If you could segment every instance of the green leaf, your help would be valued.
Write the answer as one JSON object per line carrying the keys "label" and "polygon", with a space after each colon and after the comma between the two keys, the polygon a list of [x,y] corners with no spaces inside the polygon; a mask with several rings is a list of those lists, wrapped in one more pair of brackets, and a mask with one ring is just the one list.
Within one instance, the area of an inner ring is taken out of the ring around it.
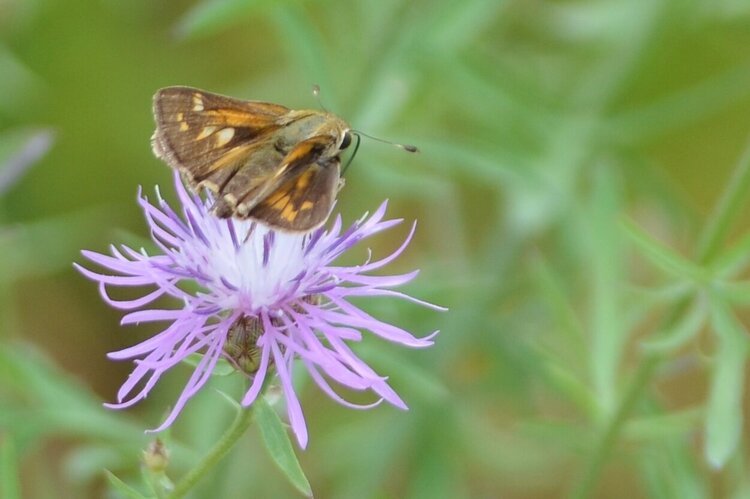
{"label": "green leaf", "polygon": [[741,240],[717,256],[711,263],[710,268],[719,276],[725,278],[735,275],[745,268],[750,262],[750,233],[743,235]]}
{"label": "green leaf", "polygon": [[744,150],[734,168],[731,176],[726,183],[725,189],[715,205],[712,213],[708,219],[698,245],[698,260],[702,263],[711,263],[720,249],[732,225],[736,220],[746,202],[748,192],[750,188],[750,141],[745,146]]}
{"label": "green leaf", "polygon": [[589,272],[587,279],[591,294],[590,322],[592,332],[589,349],[591,372],[594,390],[600,407],[606,412],[613,410],[616,404],[618,367],[622,359],[627,335],[619,285],[625,278],[623,255],[623,235],[615,222],[622,206],[622,188],[613,169],[603,165],[595,171],[591,196],[582,215],[586,220],[584,231]]}
{"label": "green leaf", "polygon": [[588,386],[572,371],[551,356],[547,355],[546,362],[539,362],[540,372],[551,385],[555,389],[561,393],[592,419],[600,414],[596,399]]}
{"label": "green leaf", "polygon": [[[330,65],[326,57],[326,46],[319,25],[296,5],[292,2],[277,2],[271,16],[278,31],[280,40],[286,47],[290,63],[323,89],[335,89],[334,81],[331,77]],[[326,98],[328,105],[335,109],[341,108],[336,98],[335,92],[326,92]]]}
{"label": "green leaf", "polygon": [[111,223],[103,210],[91,207],[84,210],[47,218],[31,223],[20,224],[0,234],[0,252],[3,256],[0,266],[0,279],[9,280],[20,277],[37,276],[69,269],[72,260],[80,260],[80,248],[86,245],[96,227],[104,223]]}
{"label": "green leaf", "polygon": [[274,461],[284,473],[295,488],[308,497],[313,497],[311,487],[297,459],[287,432],[279,417],[263,396],[259,396],[252,406],[255,413],[255,418],[266,448]]}
{"label": "green leaf", "polygon": [[124,497],[132,499],[149,499],[128,485],[108,470],[104,470],[108,481],[114,490],[119,493]]}
{"label": "green leaf", "polygon": [[699,499],[710,497],[708,484],[706,483],[708,474],[698,470],[687,439],[683,438],[666,439],[656,440],[650,447],[644,447],[645,451],[640,453],[638,463],[647,493],[647,497],[654,499]]}
{"label": "green leaf", "polygon": [[561,332],[565,334],[566,340],[575,346],[577,351],[585,351],[584,345],[585,331],[570,301],[570,293],[564,283],[564,278],[552,268],[541,254],[536,254],[533,263],[533,272],[532,276],[540,291],[540,296],[549,306],[551,315]]}
{"label": "green leaf", "polygon": [[698,295],[688,310],[689,311],[676,321],[672,327],[666,330],[653,339],[647,340],[642,344],[645,349],[657,352],[664,352],[673,350],[678,348],[684,344],[697,334],[706,321],[708,314],[708,308],[705,299]]}
{"label": "green leaf", "polygon": [[[54,141],[54,134],[52,130],[46,129],[38,129],[28,133],[29,136],[25,138],[20,146],[15,143],[14,152],[10,157],[0,159],[0,195],[4,194],[10,188],[23,177],[27,170],[42,159],[53,145]],[[5,137],[0,137],[1,142]]]}
{"label": "green leaf", "polygon": [[3,435],[3,441],[0,447],[0,497],[7,499],[21,499],[21,488],[19,479],[17,458],[14,443],[12,437],[7,433]]}
{"label": "green leaf", "polygon": [[213,35],[249,17],[260,5],[267,2],[260,0],[208,0],[197,4],[180,20],[175,30],[178,36],[182,38],[198,38]]}
{"label": "green leaf", "polygon": [[712,324],[718,337],[718,349],[715,357],[713,374],[709,396],[706,421],[706,446],[705,451],[708,462],[717,469],[723,467],[735,450],[741,437],[743,419],[742,402],[745,364],[748,350],[747,333],[725,303],[716,300],[712,305]]}
{"label": "green leaf", "polygon": [[0,114],[4,117],[10,114],[21,116],[37,101],[42,101],[47,94],[40,78],[23,62],[17,58],[15,54],[5,47],[5,44],[0,44],[0,72],[3,76],[0,80],[0,95],[13,97],[0,99]]}
{"label": "green leaf", "polygon": [[659,441],[678,440],[691,434],[700,424],[704,417],[704,412],[702,408],[689,408],[681,411],[667,412],[629,420],[626,424],[623,431],[630,439],[637,440],[641,443],[645,441]]}
{"label": "green leaf", "polygon": [[30,346],[2,344],[0,348],[0,384],[13,395],[28,400],[28,408],[15,405],[0,404],[0,428],[6,424],[25,439],[36,438],[46,434],[72,434],[109,439],[116,441],[136,442],[143,438],[143,429],[141,425],[129,422],[127,418],[102,409],[100,400],[83,387],[74,379],[54,366],[49,360]]}
{"label": "green leaf", "polygon": [[610,126],[606,133],[618,140],[627,142],[651,139],[675,129],[681,129],[705,117],[719,109],[726,108],[736,101],[747,97],[750,80],[750,65],[737,65],[695,84],[685,87],[685,89],[669,93],[664,97],[632,111],[624,112],[610,120]]}
{"label": "green leaf", "polygon": [[714,293],[726,299],[731,303],[739,305],[747,305],[750,301],[750,282],[742,282],[734,283],[723,282],[717,284],[714,288]]}
{"label": "green leaf", "polygon": [[702,268],[685,258],[655,239],[638,226],[632,220],[625,219],[623,223],[626,233],[636,245],[642,254],[650,260],[655,265],[667,273],[671,275],[703,283],[708,281],[708,273]]}

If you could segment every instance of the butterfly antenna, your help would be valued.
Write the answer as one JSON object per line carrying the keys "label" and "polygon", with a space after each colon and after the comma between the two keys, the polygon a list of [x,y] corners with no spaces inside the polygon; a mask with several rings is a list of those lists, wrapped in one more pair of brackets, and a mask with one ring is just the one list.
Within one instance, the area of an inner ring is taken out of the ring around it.
{"label": "butterfly antenna", "polygon": [[350,158],[343,169],[341,174],[343,177],[343,175],[346,171],[356,155],[359,147],[360,145],[361,138],[358,134],[354,134],[356,135],[356,144],[354,148],[353,152]]}
{"label": "butterfly antenna", "polygon": [[323,111],[328,112],[328,111],[325,106],[324,106],[320,97],[321,90],[318,84],[314,84],[312,87],[312,91],[313,95],[318,103],[318,104]]}
{"label": "butterfly antenna", "polygon": [[418,148],[414,145],[404,144],[397,143],[378,138],[357,130],[352,130],[353,133],[359,137],[361,135],[382,143],[386,143],[404,150],[411,153],[415,153],[419,152]]}

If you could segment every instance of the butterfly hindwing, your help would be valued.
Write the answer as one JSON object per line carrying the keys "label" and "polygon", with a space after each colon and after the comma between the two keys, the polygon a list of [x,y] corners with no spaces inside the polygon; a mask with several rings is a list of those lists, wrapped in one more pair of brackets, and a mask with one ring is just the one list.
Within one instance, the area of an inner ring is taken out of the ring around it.
{"label": "butterfly hindwing", "polygon": [[337,157],[320,163],[313,163],[298,175],[285,181],[267,197],[255,205],[249,212],[250,217],[260,219],[275,227],[290,230],[305,230],[319,226],[326,220],[331,210],[338,187],[340,174],[340,162]]}
{"label": "butterfly hindwing", "polygon": [[[296,144],[290,151],[281,157],[270,154],[264,155],[263,159],[267,160],[272,157],[276,159],[272,174],[252,179],[241,169],[219,192],[220,196],[213,210],[219,217],[234,216],[241,218],[262,218],[270,224],[279,227],[292,229],[303,226],[308,221],[317,220],[318,212],[328,212],[335,192],[329,192],[335,188],[339,177],[339,160],[318,163],[321,156],[333,143],[330,136],[315,136]],[[319,198],[321,205],[320,210],[309,208],[307,203],[302,209],[303,200],[310,202]],[[263,217],[267,213],[273,220]],[[300,216],[297,211],[305,212]],[[275,151],[278,155],[282,151]]]}

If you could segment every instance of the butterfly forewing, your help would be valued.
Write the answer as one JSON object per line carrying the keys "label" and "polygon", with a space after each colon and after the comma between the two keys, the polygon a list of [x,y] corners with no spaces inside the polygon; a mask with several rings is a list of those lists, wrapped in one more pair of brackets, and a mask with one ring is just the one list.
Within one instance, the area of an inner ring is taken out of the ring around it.
{"label": "butterfly forewing", "polygon": [[174,167],[184,172],[191,181],[197,184],[208,178],[213,171],[240,165],[255,151],[272,145],[266,143],[271,133],[280,126],[277,122],[279,118],[289,112],[288,108],[279,105],[238,100],[185,87],[170,87],[161,90],[154,96],[154,111],[157,127],[153,140],[154,152]]}

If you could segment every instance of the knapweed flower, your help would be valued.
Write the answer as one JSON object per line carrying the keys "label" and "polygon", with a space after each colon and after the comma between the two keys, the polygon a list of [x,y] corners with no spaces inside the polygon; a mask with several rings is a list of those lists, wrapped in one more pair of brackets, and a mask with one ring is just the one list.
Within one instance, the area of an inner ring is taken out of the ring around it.
{"label": "knapweed flower", "polygon": [[[381,321],[349,302],[350,297],[397,297],[437,309],[441,308],[391,289],[415,278],[417,271],[401,275],[370,275],[371,271],[384,267],[404,251],[414,232],[414,226],[402,245],[386,258],[353,266],[336,266],[332,262],[360,241],[397,224],[401,220],[384,220],[386,203],[345,230],[338,216],[328,231],[322,228],[306,234],[278,232],[251,221],[219,219],[208,213],[212,203],[186,191],[178,177],[174,179],[181,206],[181,216],[164,201],[157,190],[156,204],[139,195],[139,200],[159,252],[153,255],[124,246],[111,246],[111,256],[83,250],[84,257],[109,271],[97,272],[75,265],[84,275],[98,282],[103,299],[113,307],[128,311],[121,323],[165,322],[169,325],[160,333],[132,347],[108,354],[111,359],[135,359],[135,368],[117,394],[118,404],[107,404],[113,408],[126,408],[145,398],[163,373],[195,353],[203,354],[167,419],[154,432],[170,426],[187,402],[207,381],[220,358],[225,358],[253,378],[241,404],[251,405],[260,392],[266,378],[276,372],[284,395],[289,421],[301,447],[307,446],[307,430],[299,401],[292,384],[292,370],[296,359],[323,391],[339,403],[356,408],[371,408],[384,400],[404,410],[407,406],[385,380],[354,353],[348,344],[360,341],[366,332],[408,347],[432,346],[434,333],[421,339],[398,327]],[[335,392],[329,380],[356,391],[372,390],[378,397],[373,404],[362,406],[348,402]],[[137,299],[116,300],[107,292],[110,287],[150,286],[149,291]],[[166,295],[179,299],[179,309],[150,308],[149,304]]]}

